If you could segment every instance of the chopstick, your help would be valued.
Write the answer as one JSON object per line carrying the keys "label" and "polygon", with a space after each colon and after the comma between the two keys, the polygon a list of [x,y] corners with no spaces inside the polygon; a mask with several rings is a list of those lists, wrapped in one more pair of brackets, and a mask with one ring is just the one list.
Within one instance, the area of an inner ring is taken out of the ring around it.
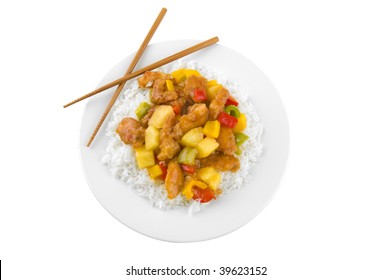
{"label": "chopstick", "polygon": [[[134,57],[127,70],[125,74],[130,74],[134,69],[149,43],[155,32],[159,26],[161,22],[167,11],[167,8],[162,8],[158,16],[149,31]],[[106,118],[110,111],[116,100],[120,94],[126,83],[125,81],[120,83],[117,88],[107,106],[104,112],[94,130],[87,144],[87,148],[90,146]]]}
{"label": "chopstick", "polygon": [[168,57],[154,63],[139,70],[132,73],[128,74],[97,89],[89,93],[70,102],[63,106],[65,108],[76,103],[92,96],[103,91],[119,84],[123,82],[136,77],[142,74],[147,71],[150,71],[154,69],[162,66],[190,54],[200,50],[218,42],[220,38],[214,37],[210,39],[202,42],[191,47],[181,51]]}

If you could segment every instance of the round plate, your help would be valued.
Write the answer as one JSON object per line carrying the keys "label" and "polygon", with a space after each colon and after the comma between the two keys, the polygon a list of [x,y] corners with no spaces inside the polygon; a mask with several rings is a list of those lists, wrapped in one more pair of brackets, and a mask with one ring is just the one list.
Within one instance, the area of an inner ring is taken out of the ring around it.
{"label": "round plate", "polygon": [[[217,44],[183,58],[187,60],[194,60],[207,67],[224,74],[237,84],[241,91],[248,93],[250,100],[255,106],[264,127],[263,144],[263,153],[259,161],[251,170],[252,181],[239,190],[235,190],[221,197],[199,212],[190,215],[186,209],[160,210],[154,207],[144,198],[139,197],[135,191],[123,182],[110,175],[107,168],[100,161],[105,152],[108,140],[104,133],[106,121],[90,148],[85,147],[88,140],[111,97],[114,89],[99,94],[90,99],[86,106],[82,121],[80,139],[80,146],[82,162],[87,181],[93,193],[106,210],[119,221],[135,231],[157,239],[175,242],[187,242],[207,240],[221,236],[241,227],[255,217],[269,202],[277,190],[283,175],[288,157],[289,141],[289,131],[287,117],[281,100],[275,88],[259,68],[245,57],[226,47]],[[139,69],[199,42],[182,40],[158,43],[149,46],[138,64]],[[123,76],[134,54],[126,58],[108,72],[101,82],[100,86]]]}

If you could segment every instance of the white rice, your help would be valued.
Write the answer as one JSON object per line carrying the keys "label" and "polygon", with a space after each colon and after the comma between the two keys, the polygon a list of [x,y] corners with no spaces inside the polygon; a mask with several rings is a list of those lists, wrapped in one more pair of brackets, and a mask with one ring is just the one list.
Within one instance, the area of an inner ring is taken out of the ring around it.
{"label": "white rice", "polygon": [[[135,117],[135,110],[140,103],[144,101],[150,103],[149,96],[149,90],[139,89],[136,78],[128,82],[116,102],[109,122],[106,130],[106,134],[109,138],[109,142],[107,146],[106,153],[102,159],[102,163],[108,167],[110,174],[123,181],[136,191],[138,195],[146,198],[152,205],[161,209],[166,209],[180,207],[189,207],[190,212],[198,211],[200,208],[208,203],[201,204],[194,201],[188,202],[182,195],[178,195],[175,199],[171,200],[167,198],[167,194],[163,184],[157,184],[150,179],[146,169],[140,170],[137,166],[134,151],[130,146],[123,143],[116,132],[116,128],[121,120],[126,117]],[[248,95],[244,92],[240,92],[237,85],[229,80],[226,76],[200,65],[194,61],[188,61],[180,60],[157,69],[159,71],[166,73],[170,73],[180,68],[189,68],[198,70],[203,76],[209,80],[215,80],[228,89],[231,95],[237,99],[240,111],[245,113],[247,118],[247,127],[244,132],[250,137],[242,146],[242,154],[239,156],[241,167],[237,172],[221,172],[222,180],[220,187],[223,190],[222,195],[229,193],[232,189],[240,189],[246,182],[249,178],[249,173],[252,166],[262,154],[262,138],[263,128],[259,118],[254,107],[248,99]]]}

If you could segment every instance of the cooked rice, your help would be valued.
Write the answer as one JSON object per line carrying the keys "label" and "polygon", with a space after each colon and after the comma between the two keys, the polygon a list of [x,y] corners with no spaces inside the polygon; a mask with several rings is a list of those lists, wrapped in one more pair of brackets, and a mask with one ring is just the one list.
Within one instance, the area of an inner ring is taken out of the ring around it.
{"label": "cooked rice", "polygon": [[[114,105],[114,109],[106,130],[106,134],[109,138],[106,153],[102,159],[102,163],[106,165],[111,175],[123,181],[138,193],[137,194],[148,199],[151,204],[161,209],[165,209],[188,206],[190,212],[199,211],[200,207],[209,203],[201,204],[194,201],[188,202],[182,195],[178,195],[175,199],[168,199],[163,183],[159,185],[151,180],[146,169],[140,170],[137,166],[134,152],[130,146],[123,143],[116,131],[117,126],[122,119],[129,116],[136,118],[135,114],[135,110],[140,103],[145,101],[150,103],[149,96],[149,90],[138,88],[138,84],[136,79],[128,82]],[[241,163],[241,167],[236,173],[228,172],[221,172],[222,180],[220,187],[223,190],[222,195],[229,193],[232,189],[240,189],[246,182],[250,178],[249,173],[252,166],[258,159],[262,153],[262,138],[263,129],[258,115],[253,105],[248,99],[247,94],[239,90],[236,84],[230,81],[226,76],[200,65],[194,61],[186,61],[180,60],[162,67],[156,70],[166,73],[170,73],[181,68],[189,68],[198,70],[203,76],[209,80],[216,80],[229,90],[230,94],[238,100],[240,111],[245,113],[247,118],[247,127],[244,132],[249,136],[249,140],[242,145],[242,153],[239,157]]]}

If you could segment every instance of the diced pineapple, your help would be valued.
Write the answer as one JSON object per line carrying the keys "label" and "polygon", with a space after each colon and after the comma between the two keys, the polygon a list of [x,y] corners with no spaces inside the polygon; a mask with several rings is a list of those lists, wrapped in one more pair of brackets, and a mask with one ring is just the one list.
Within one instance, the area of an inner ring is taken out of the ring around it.
{"label": "diced pineapple", "polygon": [[203,133],[207,136],[212,138],[216,138],[219,136],[220,128],[220,122],[217,120],[213,121],[207,121],[203,129]]}
{"label": "diced pineapple", "polygon": [[159,129],[154,127],[155,126],[148,126],[148,127],[145,132],[145,148],[148,150],[153,150],[159,147],[160,141],[160,131]]}
{"label": "diced pineapple", "polygon": [[216,150],[217,149],[219,145],[215,139],[213,138],[207,137],[197,144],[196,148],[198,152],[197,158],[202,158],[206,157]]}
{"label": "diced pineapple", "polygon": [[166,105],[161,105],[157,107],[157,108],[154,112],[148,123],[150,126],[154,126],[156,128],[162,128],[165,121],[170,115],[174,115],[174,112],[172,106]]}
{"label": "diced pineapple", "polygon": [[143,146],[144,147],[136,148],[135,150],[135,154],[137,163],[139,168],[142,169],[148,167],[154,166],[155,164],[154,152],[152,150],[148,150]]}
{"label": "diced pineapple", "polygon": [[179,69],[171,73],[171,76],[175,79],[176,83],[180,83],[181,82],[186,78],[184,70],[186,69]]}
{"label": "diced pineapple", "polygon": [[201,75],[197,70],[191,69],[184,69],[184,71],[186,78],[188,78],[193,75],[196,76],[201,76]]}
{"label": "diced pineapple", "polygon": [[181,138],[180,143],[184,146],[196,147],[199,142],[203,140],[204,135],[203,134],[203,128],[201,127],[196,127],[198,128],[194,128],[189,131]]}
{"label": "diced pineapple", "polygon": [[204,167],[206,168],[202,168],[197,171],[197,177],[203,181],[208,184],[209,187],[213,190],[217,190],[218,187],[221,181],[221,177],[220,173],[216,171],[213,167]]}
{"label": "diced pineapple", "polygon": [[157,164],[152,167],[148,168],[148,172],[151,178],[154,179],[163,174],[161,167]]}
{"label": "diced pineapple", "polygon": [[166,84],[168,92],[169,91],[174,91],[175,90],[174,87],[173,82],[170,80],[166,80]]}
{"label": "diced pineapple", "polygon": [[213,100],[215,96],[219,90],[222,86],[223,85],[218,84],[208,87],[207,88],[207,97],[209,101]]}

